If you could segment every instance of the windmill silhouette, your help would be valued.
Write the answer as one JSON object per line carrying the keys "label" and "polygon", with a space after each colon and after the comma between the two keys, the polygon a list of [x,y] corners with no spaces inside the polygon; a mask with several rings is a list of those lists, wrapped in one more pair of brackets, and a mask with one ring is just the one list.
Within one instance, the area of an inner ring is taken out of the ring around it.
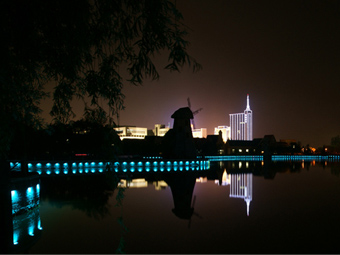
{"label": "windmill silhouette", "polygon": [[192,206],[193,211],[192,215],[189,220],[188,224],[188,228],[190,229],[192,217],[195,215],[196,216],[200,219],[203,219],[203,217],[199,215],[199,214],[194,211],[194,207],[196,199],[196,195],[194,195]]}
{"label": "windmill silhouette", "polygon": [[[191,104],[189,96],[187,99],[189,109],[191,110],[193,115],[194,116],[200,112],[203,108],[199,108],[198,110],[192,111],[191,107]],[[193,129],[196,129],[194,121],[194,117],[191,121],[192,127],[193,125]]]}

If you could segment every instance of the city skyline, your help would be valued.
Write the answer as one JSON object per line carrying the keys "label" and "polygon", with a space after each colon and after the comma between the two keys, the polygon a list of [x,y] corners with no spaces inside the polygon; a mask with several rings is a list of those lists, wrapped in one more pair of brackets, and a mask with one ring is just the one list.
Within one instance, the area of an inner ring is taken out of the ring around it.
{"label": "city skyline", "polygon": [[[214,127],[229,125],[229,113],[239,112],[245,101],[244,94],[251,94],[251,108],[256,114],[253,125],[253,138],[260,138],[271,133],[277,139],[295,139],[303,144],[318,148],[331,143],[331,138],[340,134],[340,119],[336,117],[336,110],[340,108],[338,97],[340,93],[340,78],[339,74],[340,52],[338,48],[340,41],[339,29],[340,25],[340,3],[336,1],[255,1],[224,1],[189,0],[176,2],[177,8],[182,12],[189,34],[186,38],[190,43],[188,51],[204,68],[195,74],[187,66],[179,72],[169,72],[162,69],[167,63],[165,55],[155,55],[155,63],[158,68],[160,76],[159,80],[144,79],[143,86],[134,86],[127,84],[122,88],[125,95],[125,110],[120,112],[119,125],[132,125],[146,127],[151,130],[156,123],[167,125],[173,121],[170,116],[178,109],[187,106],[187,98],[190,97],[193,110],[203,108],[195,117],[196,128],[207,128],[207,134],[214,134]],[[82,118],[82,108],[77,109],[78,105],[73,104],[78,118]],[[47,113],[50,111],[50,105],[42,105]]]}

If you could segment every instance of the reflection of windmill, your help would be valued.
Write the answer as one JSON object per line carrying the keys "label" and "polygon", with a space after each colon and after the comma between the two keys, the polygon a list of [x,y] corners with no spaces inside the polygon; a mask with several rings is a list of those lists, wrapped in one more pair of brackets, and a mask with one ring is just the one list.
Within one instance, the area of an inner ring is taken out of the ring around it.
{"label": "reflection of windmill", "polygon": [[198,217],[200,219],[202,219],[202,217],[194,211],[194,207],[196,199],[196,194],[193,199],[192,208],[192,212],[193,210],[192,215],[189,220],[188,227],[189,229],[191,225],[191,220],[193,216],[194,215]]}
{"label": "reflection of windmill", "polygon": [[[191,104],[189,96],[187,99],[188,103],[188,106],[192,112],[193,116],[194,116],[200,112],[203,108],[199,108],[198,110],[194,111],[191,110]],[[195,126],[194,119],[191,120],[193,128],[194,130],[195,128]]]}

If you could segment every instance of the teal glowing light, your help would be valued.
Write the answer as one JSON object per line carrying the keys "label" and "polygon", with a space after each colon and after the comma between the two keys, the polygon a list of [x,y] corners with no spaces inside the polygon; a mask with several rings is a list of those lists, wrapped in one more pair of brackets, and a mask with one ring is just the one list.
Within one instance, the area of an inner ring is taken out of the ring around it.
{"label": "teal glowing light", "polygon": [[31,221],[29,228],[28,229],[28,233],[30,236],[34,236],[34,222],[32,223]]}
{"label": "teal glowing light", "polygon": [[95,173],[95,169],[93,167],[91,170],[92,173]]}
{"label": "teal glowing light", "polygon": [[155,166],[153,169],[154,172],[157,172],[158,170],[157,166],[156,168]]}
{"label": "teal glowing light", "polygon": [[187,161],[186,160],[185,165],[189,165],[189,161]]}
{"label": "teal glowing light", "polygon": [[135,172],[135,168],[133,167],[131,167],[130,170],[130,172]]}
{"label": "teal glowing light", "polygon": [[135,164],[135,162],[130,162],[130,166],[134,166]]}
{"label": "teal glowing light", "polygon": [[85,167],[87,167],[89,165],[88,162],[85,162]]}
{"label": "teal glowing light", "polygon": [[160,171],[163,172],[164,172],[164,167],[160,167]]}
{"label": "teal glowing light", "polygon": [[95,166],[95,162],[91,162],[91,166]]}
{"label": "teal glowing light", "polygon": [[64,170],[63,172],[64,174],[68,174],[68,170]]}
{"label": "teal glowing light", "polygon": [[82,167],[83,165],[84,164],[80,162],[79,165],[79,167]]}
{"label": "teal glowing light", "polygon": [[81,169],[79,169],[79,173],[82,174],[83,172],[83,170]]}
{"label": "teal glowing light", "polygon": [[63,165],[64,167],[68,167],[68,163],[64,163]]}
{"label": "teal glowing light", "polygon": [[171,165],[171,162],[169,161],[167,161],[167,165]]}
{"label": "teal glowing light", "polygon": [[13,190],[12,189],[11,194],[12,203],[15,203],[19,201],[19,197],[18,192],[17,190]]}
{"label": "teal glowing light", "polygon": [[142,172],[143,168],[142,167],[138,167],[138,172]]}
{"label": "teal glowing light", "polygon": [[139,161],[138,164],[138,166],[142,166],[143,165],[141,161]]}
{"label": "teal glowing light", "polygon": [[103,162],[99,162],[98,164],[99,166],[103,166]]}
{"label": "teal glowing light", "polygon": [[39,219],[37,227],[40,231],[41,230],[43,229],[41,226],[41,221],[39,216]]}
{"label": "teal glowing light", "polygon": [[103,172],[103,168],[99,168],[98,172],[99,171],[101,174]]}
{"label": "teal glowing light", "polygon": [[187,171],[189,171],[189,166],[186,166],[185,169]]}
{"label": "teal glowing light", "polygon": [[61,171],[57,170],[56,169],[55,174],[60,174],[60,172]]}
{"label": "teal glowing light", "polygon": [[28,168],[31,168],[32,166],[32,164],[30,163],[28,163]]}
{"label": "teal glowing light", "polygon": [[51,163],[46,163],[46,167],[51,167]]}
{"label": "teal glowing light", "polygon": [[[41,167],[43,165],[41,163],[37,163],[36,166],[37,167]],[[32,164],[31,165],[32,167]]]}
{"label": "teal glowing light", "polygon": [[47,173],[46,174],[50,175],[51,173],[51,171],[49,170],[45,172]]}
{"label": "teal glowing light", "polygon": [[150,171],[150,167],[146,167],[146,172],[149,172]]}
{"label": "teal glowing light", "polygon": [[76,167],[76,163],[74,161],[72,164],[72,167]]}
{"label": "teal glowing light", "polygon": [[148,160],[146,163],[146,166],[150,166],[150,162]]}
{"label": "teal glowing light", "polygon": [[55,163],[55,167],[59,167],[61,165],[59,163]]}
{"label": "teal glowing light", "polygon": [[19,236],[20,232],[21,231],[17,230],[13,232],[13,244],[16,245],[18,244]]}

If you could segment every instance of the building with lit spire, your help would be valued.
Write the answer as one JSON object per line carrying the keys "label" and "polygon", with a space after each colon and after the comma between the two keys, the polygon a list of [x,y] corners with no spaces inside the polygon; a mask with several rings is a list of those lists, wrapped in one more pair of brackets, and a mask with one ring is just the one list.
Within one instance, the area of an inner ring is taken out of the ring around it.
{"label": "building with lit spire", "polygon": [[241,113],[229,114],[230,122],[231,141],[232,140],[253,140],[253,116],[251,108],[250,110],[249,98],[249,94],[247,94],[247,104],[246,108],[243,113]]}

